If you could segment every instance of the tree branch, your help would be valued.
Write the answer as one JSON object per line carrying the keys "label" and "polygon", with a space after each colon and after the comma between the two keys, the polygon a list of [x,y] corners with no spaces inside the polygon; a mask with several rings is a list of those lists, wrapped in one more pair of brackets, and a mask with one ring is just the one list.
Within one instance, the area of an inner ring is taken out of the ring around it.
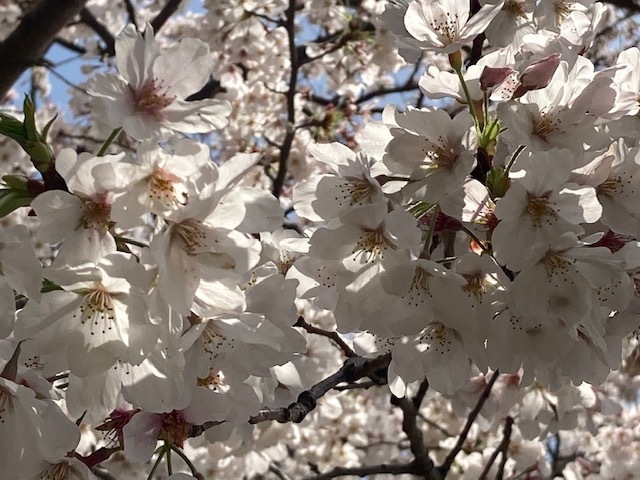
{"label": "tree branch", "polygon": [[355,382],[360,379],[368,376],[381,369],[388,367],[391,359],[390,353],[375,358],[369,359],[358,356],[348,358],[338,371],[300,394],[297,401],[288,406],[275,409],[263,409],[257,415],[250,418],[249,423],[256,424],[265,421],[277,421],[281,423],[293,422],[300,423],[316,406],[317,400],[330,390],[342,382]]}
{"label": "tree branch", "polygon": [[295,134],[294,124],[295,122],[295,97],[297,85],[297,78],[299,67],[298,59],[295,41],[295,35],[296,31],[295,24],[296,0],[289,0],[289,5],[286,12],[285,24],[288,38],[291,69],[289,79],[289,86],[286,96],[287,118],[286,132],[280,153],[280,157],[277,174],[272,189],[272,193],[276,198],[280,197],[287,176],[288,162]]}
{"label": "tree branch", "polygon": [[[416,421],[419,407],[416,406],[416,402],[406,396],[401,398],[391,395],[391,403],[401,409],[403,413],[402,429],[409,439],[411,452],[414,456],[414,465],[419,474],[426,478],[430,478],[430,474],[434,468],[434,464],[432,460],[428,455],[428,451],[424,443],[424,439],[422,431],[417,425]],[[425,394],[427,389],[424,389]]]}
{"label": "tree branch", "polygon": [[305,478],[305,480],[328,480],[343,476],[353,475],[363,477],[379,474],[389,474],[393,475],[408,474],[416,474],[416,466],[412,463],[407,464],[384,464],[356,467],[348,468],[340,467],[336,467],[328,472],[321,474]]}
{"label": "tree branch", "polygon": [[150,23],[156,33],[160,30],[171,16],[177,11],[179,7],[183,0],[168,0],[164,7],[162,9]]}
{"label": "tree branch", "polygon": [[38,63],[59,31],[67,25],[80,11],[84,6],[87,0],[42,0],[25,15],[18,26],[4,41],[0,42],[0,103],[12,86],[26,69]]}
{"label": "tree branch", "polygon": [[80,13],[80,17],[81,21],[91,28],[105,44],[104,53],[109,56],[115,56],[115,37],[87,8],[83,8]]}
{"label": "tree branch", "polygon": [[512,431],[512,426],[515,420],[511,417],[507,416],[503,430],[503,437],[499,445],[492,454],[489,460],[485,466],[478,480],[485,480],[492,466],[497,458],[498,454],[502,453],[501,461],[499,466],[499,470],[496,476],[496,480],[502,480],[504,474],[504,470],[508,456],[508,448],[510,443],[510,439]]}
{"label": "tree branch", "polygon": [[499,375],[499,371],[496,370],[482,392],[475,406],[468,416],[467,421],[455,445],[445,459],[442,465],[437,468],[441,475],[441,478],[446,478],[446,476],[451,467],[456,456],[462,448],[470,430],[474,422],[490,394],[492,388]]}
{"label": "tree branch", "polygon": [[330,339],[338,345],[343,351],[347,357],[353,357],[358,356],[353,350],[339,335],[336,331],[329,331],[321,329],[310,324],[305,321],[304,317],[300,316],[294,326],[302,328],[309,333],[318,335],[323,336]]}

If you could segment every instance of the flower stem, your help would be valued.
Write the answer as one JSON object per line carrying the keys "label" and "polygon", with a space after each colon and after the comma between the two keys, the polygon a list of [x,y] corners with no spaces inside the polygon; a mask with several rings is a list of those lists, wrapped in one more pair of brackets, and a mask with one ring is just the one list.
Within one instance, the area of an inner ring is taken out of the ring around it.
{"label": "flower stem", "polygon": [[147,244],[131,239],[121,236],[116,236],[115,239],[127,244],[128,244],[142,248],[146,248],[150,247]]}
{"label": "flower stem", "polygon": [[483,251],[492,257],[494,257],[492,253],[475,234],[470,229],[463,225],[462,225],[461,229],[472,239],[478,244]]}
{"label": "flower stem", "polygon": [[97,154],[98,157],[103,156],[107,153],[106,152],[111,144],[116,138],[120,133],[123,129],[120,127],[115,129],[114,129],[110,135],[104,143]]}
{"label": "flower stem", "polygon": [[436,223],[438,215],[440,212],[440,206],[436,203],[432,211],[431,216],[432,214],[429,224],[429,226],[425,243],[424,251],[430,255],[430,246],[435,230]]}
{"label": "flower stem", "polygon": [[176,446],[172,444],[171,443],[170,447],[173,451],[177,453],[187,465],[189,468],[193,476],[195,476],[198,472],[195,466],[194,465],[186,455]]}
{"label": "flower stem", "polygon": [[507,176],[515,161],[519,155],[524,149],[525,147],[524,145],[520,145],[514,153],[511,158],[505,169],[504,175],[505,174]]}
{"label": "flower stem", "polygon": [[152,468],[152,469],[147,478],[147,480],[152,480],[153,476],[159,465],[163,457],[166,452],[165,448],[161,448],[160,450],[159,448],[159,454],[157,459]]}
{"label": "flower stem", "polygon": [[467,101],[470,113],[474,119],[474,123],[478,128],[479,122],[475,109],[473,105],[473,101],[472,99],[462,72],[461,68],[456,68],[458,69],[454,69],[459,79]]}
{"label": "flower stem", "polygon": [[164,445],[164,449],[166,453],[166,457],[167,469],[168,475],[172,475],[173,472],[171,458],[171,448],[172,444],[170,442],[166,441],[165,441]]}

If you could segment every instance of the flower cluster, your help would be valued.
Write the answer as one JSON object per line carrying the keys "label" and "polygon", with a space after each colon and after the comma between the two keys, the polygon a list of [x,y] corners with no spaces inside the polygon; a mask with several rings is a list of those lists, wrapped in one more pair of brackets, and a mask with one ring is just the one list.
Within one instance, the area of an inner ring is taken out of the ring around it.
{"label": "flower cluster", "polygon": [[[527,474],[580,478],[598,468],[604,479],[632,475],[637,464],[614,459],[633,456],[636,446],[623,426],[638,414],[622,405],[636,401],[637,344],[640,319],[640,50],[625,49],[610,68],[598,69],[586,55],[606,11],[594,1],[485,0],[472,15],[467,3],[450,0],[394,0],[387,3],[362,2],[362,19],[348,18],[332,1],[309,10],[305,21],[323,20],[332,43],[309,42],[303,50],[294,48],[295,2],[205,2],[209,44],[191,37],[164,46],[150,26],[126,25],[113,45],[117,72],[99,72],[86,85],[92,117],[87,131],[109,138],[93,151],[51,138],[52,121],[39,131],[35,126],[35,107],[27,96],[23,121],[0,113],[0,131],[18,142],[38,172],[12,169],[0,193],[0,217],[24,206],[30,218],[0,231],[0,435],[14,441],[0,452],[0,468],[7,478],[93,478],[98,464],[127,478],[152,478],[164,457],[171,480],[194,477],[172,471],[171,452],[181,456],[196,479],[198,470],[225,478],[257,478],[286,467],[294,479],[337,466],[372,464],[381,456],[399,464],[428,443],[429,462],[415,460],[404,474],[439,463],[446,474],[458,452],[456,478]],[[399,69],[400,57],[415,63],[421,97],[418,106],[386,105],[378,119],[365,122],[370,106],[354,114],[367,100],[358,83],[385,84],[381,71]],[[319,59],[327,71],[320,81],[337,93],[326,100],[296,86],[297,74],[312,75]],[[456,451],[451,439],[477,404],[484,407],[467,437],[475,447]],[[374,389],[323,396],[341,373],[348,389],[387,384],[392,401]],[[355,378],[356,362],[342,366],[331,339],[349,359],[383,365]],[[411,429],[409,413],[429,419],[429,430]],[[154,462],[149,477],[131,464]],[[197,28],[184,21],[168,38]],[[611,441],[625,446],[619,451],[602,451]],[[582,447],[586,430],[594,434],[588,449]],[[312,427],[290,424],[306,416]],[[212,84],[223,95],[208,99]],[[403,434],[412,446],[397,446]],[[281,424],[253,427],[270,419]]]}

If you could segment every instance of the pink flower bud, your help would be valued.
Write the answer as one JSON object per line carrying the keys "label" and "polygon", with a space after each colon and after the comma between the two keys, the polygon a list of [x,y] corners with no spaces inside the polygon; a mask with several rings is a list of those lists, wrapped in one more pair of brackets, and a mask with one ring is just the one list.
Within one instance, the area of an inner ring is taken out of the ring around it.
{"label": "pink flower bud", "polygon": [[486,91],[500,84],[506,80],[514,71],[511,67],[497,67],[497,68],[485,66],[479,79],[480,85],[481,90]]}
{"label": "pink flower bud", "polygon": [[533,63],[526,68],[520,77],[521,86],[528,91],[544,88],[548,85],[556,70],[560,62],[560,54],[552,54],[538,61]]}

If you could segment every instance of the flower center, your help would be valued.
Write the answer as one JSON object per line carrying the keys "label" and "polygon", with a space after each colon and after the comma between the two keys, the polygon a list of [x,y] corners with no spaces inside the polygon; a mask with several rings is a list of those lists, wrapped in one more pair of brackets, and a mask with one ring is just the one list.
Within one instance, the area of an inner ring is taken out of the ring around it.
{"label": "flower center", "polygon": [[162,118],[162,110],[174,102],[176,97],[167,95],[167,88],[163,86],[162,82],[157,79],[149,79],[143,86],[136,90],[132,89],[133,100],[137,111],[143,114],[154,118],[158,120]]}
{"label": "flower center", "polygon": [[224,375],[220,372],[211,368],[207,377],[197,379],[197,385],[199,386],[208,388],[214,391],[219,391],[227,386],[224,381]]}
{"label": "flower center", "polygon": [[559,25],[563,22],[573,9],[571,5],[572,2],[568,2],[564,0],[559,0],[554,3],[554,11],[556,19],[556,24]]}
{"label": "flower center", "polygon": [[431,324],[425,329],[420,338],[420,343],[426,343],[428,349],[442,356],[451,351],[451,348],[455,334],[453,330],[446,327],[442,324],[437,322]]}
{"label": "flower center", "polygon": [[103,334],[113,329],[113,324],[116,320],[115,313],[111,293],[107,291],[101,285],[85,294],[83,300],[79,308],[81,321],[82,325],[89,324],[90,328],[90,334],[95,335],[94,327]]}
{"label": "flower center", "polygon": [[436,168],[441,168],[450,171],[453,169],[458,158],[458,156],[454,148],[448,144],[442,143],[426,153],[426,160],[432,165],[428,165],[431,167],[435,165]]}
{"label": "flower center", "polygon": [[559,130],[559,125],[562,121],[558,119],[554,119],[550,114],[542,113],[540,119],[533,129],[533,135],[538,137],[544,141],[547,141],[547,137],[553,134]]}
{"label": "flower center", "polygon": [[527,212],[531,215],[533,226],[537,228],[541,226],[543,221],[548,221],[548,217],[555,217],[555,212],[549,205],[548,195],[544,195],[539,197],[535,197],[529,196],[527,208]]}
{"label": "flower center", "polygon": [[106,197],[97,198],[89,199],[84,202],[84,209],[83,214],[80,220],[80,227],[87,229],[93,229],[105,234],[109,227],[111,207],[110,203],[106,202]]}
{"label": "flower center", "polygon": [[159,438],[167,441],[181,448],[183,447],[183,442],[189,437],[189,433],[192,425],[182,418],[182,415],[175,410],[170,413],[162,414],[162,424],[160,429]]}
{"label": "flower center", "polygon": [[554,252],[548,252],[543,259],[544,263],[548,276],[565,273],[571,264],[567,259],[561,256]]}
{"label": "flower center", "polygon": [[215,320],[209,320],[201,336],[205,352],[208,356],[210,361],[218,358],[221,352],[226,351],[235,347],[235,339],[227,337],[224,331],[217,326]]}
{"label": "flower center", "polygon": [[502,10],[506,12],[510,15],[514,17],[521,17],[526,19],[526,13],[524,7],[524,2],[516,0],[510,0],[506,2],[503,7]]}
{"label": "flower center", "polygon": [[345,183],[340,190],[341,197],[336,198],[336,200],[345,199],[351,207],[352,206],[364,203],[370,200],[374,193],[374,189],[372,185],[367,182],[359,180],[353,180]]}
{"label": "flower center", "polygon": [[452,44],[458,37],[459,16],[456,12],[452,18],[450,12],[441,12],[440,15],[434,15],[434,19],[431,23],[431,27],[444,45]]}
{"label": "flower center", "polygon": [[466,285],[462,286],[462,290],[471,296],[473,296],[478,303],[482,303],[483,296],[487,289],[487,285],[485,282],[484,274],[482,272],[478,272],[478,273],[466,275],[463,275],[466,281]]}
{"label": "flower center", "polygon": [[[157,201],[162,204],[165,208],[173,208],[181,204],[177,197],[176,192],[174,187],[174,183],[178,178],[159,167],[156,167],[151,175],[148,179],[148,185],[149,197],[153,200]],[[184,200],[186,203],[186,194],[184,194]]]}
{"label": "flower center", "polygon": [[201,252],[201,250],[205,245],[206,234],[200,222],[192,219],[188,219],[180,223],[174,225],[173,230],[172,237],[180,242],[183,248],[189,256],[194,256]]}
{"label": "flower center", "polygon": [[375,230],[364,230],[362,234],[356,243],[352,253],[356,254],[355,255],[354,259],[358,257],[361,253],[365,255],[365,262],[376,261],[383,258],[384,252],[387,248],[393,248],[392,244],[389,244],[381,229]]}
{"label": "flower center", "polygon": [[424,305],[426,297],[432,297],[429,286],[429,279],[430,275],[422,268],[418,267],[415,271],[407,295],[402,296],[402,299],[406,301],[409,306],[414,307],[419,307]]}

